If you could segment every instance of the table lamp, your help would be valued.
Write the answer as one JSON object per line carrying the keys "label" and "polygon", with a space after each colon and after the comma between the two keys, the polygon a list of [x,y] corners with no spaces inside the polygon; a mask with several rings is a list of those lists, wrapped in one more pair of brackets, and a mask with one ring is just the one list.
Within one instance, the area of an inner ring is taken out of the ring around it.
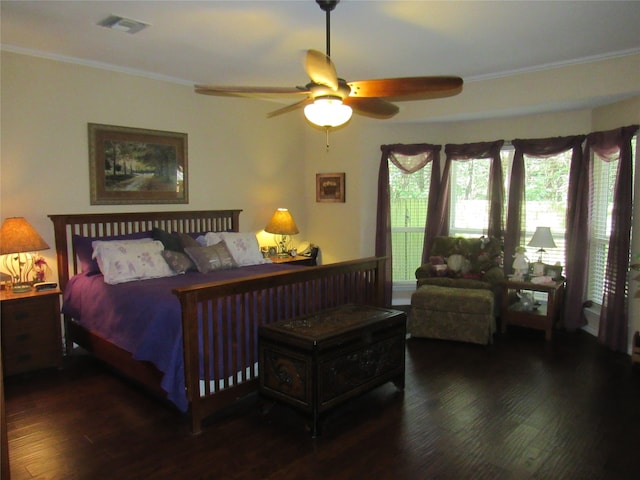
{"label": "table lamp", "polygon": [[278,256],[288,256],[288,249],[289,237],[299,233],[298,229],[293,218],[287,208],[278,208],[274,213],[269,223],[265,228],[265,231],[281,237],[279,241],[277,241],[279,248]]}
{"label": "table lamp", "polygon": [[28,280],[28,276],[34,266],[34,259],[30,252],[49,249],[50,247],[43,239],[23,217],[12,217],[5,220],[0,229],[0,255],[4,255],[4,267],[11,276],[12,286],[12,290],[17,293],[23,293],[31,290],[31,285]]}
{"label": "table lamp", "polygon": [[556,248],[556,245],[554,241],[549,227],[537,227],[535,232],[527,246],[539,247],[538,251],[539,257],[537,262],[533,264],[533,272],[534,276],[539,276],[544,275],[544,270],[543,255],[545,252],[544,248]]}

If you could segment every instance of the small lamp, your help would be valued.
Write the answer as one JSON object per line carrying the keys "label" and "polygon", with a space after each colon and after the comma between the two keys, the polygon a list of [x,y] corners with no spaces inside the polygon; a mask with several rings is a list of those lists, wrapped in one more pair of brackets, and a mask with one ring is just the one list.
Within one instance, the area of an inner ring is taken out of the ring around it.
{"label": "small lamp", "polygon": [[0,255],[5,255],[4,260],[4,267],[11,276],[12,282],[12,290],[17,293],[23,293],[31,290],[31,285],[28,281],[28,276],[33,268],[33,257],[30,252],[49,249],[50,247],[43,239],[23,217],[12,217],[5,220],[0,229]]}
{"label": "small lamp", "polygon": [[556,248],[556,245],[554,241],[549,227],[537,227],[535,232],[527,246],[539,247],[538,251],[539,257],[537,262],[533,266],[533,273],[536,277],[544,274],[543,254],[545,253],[545,248]]}
{"label": "small lamp", "polygon": [[265,228],[266,232],[276,235],[280,235],[280,241],[278,242],[279,248],[278,256],[288,256],[288,250],[287,250],[289,239],[288,237],[299,233],[298,229],[293,218],[287,208],[278,208],[274,213],[269,223]]}

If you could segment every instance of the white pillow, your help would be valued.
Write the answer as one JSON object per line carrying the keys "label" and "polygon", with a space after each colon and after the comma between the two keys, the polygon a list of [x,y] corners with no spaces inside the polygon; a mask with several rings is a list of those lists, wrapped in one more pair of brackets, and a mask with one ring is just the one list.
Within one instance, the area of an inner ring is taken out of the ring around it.
{"label": "white pillow", "polygon": [[198,236],[196,240],[201,246],[210,246],[215,245],[221,242],[222,240],[221,234],[218,232],[208,232],[204,235]]}
{"label": "white pillow", "polygon": [[175,275],[161,254],[164,248],[160,241],[118,240],[114,241],[92,241],[93,253],[92,258],[96,259],[104,278],[106,284],[116,284],[130,281],[171,276]]}
{"label": "white pillow", "polygon": [[258,264],[269,263],[263,256],[260,250],[256,236],[252,233],[222,232],[220,234],[222,239],[234,260],[237,266],[245,266]]}

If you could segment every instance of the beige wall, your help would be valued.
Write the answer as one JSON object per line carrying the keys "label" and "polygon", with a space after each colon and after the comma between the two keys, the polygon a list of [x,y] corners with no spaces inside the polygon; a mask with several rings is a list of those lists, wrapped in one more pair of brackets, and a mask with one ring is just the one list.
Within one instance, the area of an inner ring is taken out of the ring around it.
{"label": "beige wall", "polygon": [[[303,236],[306,228],[304,205],[305,186],[300,173],[304,126],[291,115],[267,121],[265,115],[274,104],[243,99],[225,99],[196,95],[190,87],[109,71],[3,52],[1,75],[1,106],[0,209],[1,217],[24,216],[41,234],[49,244],[53,246],[53,227],[46,214],[115,211],[242,208],[241,228],[246,231],[258,231],[265,226],[276,207],[287,206],[293,210]],[[188,133],[190,201],[188,205],[90,206],[87,126],[90,122]],[[53,266],[53,251],[44,254]]]}
{"label": "beige wall", "polygon": [[[295,241],[311,240],[321,245],[325,263],[374,254],[374,243],[377,176],[381,144],[426,142],[442,144],[501,139],[530,138],[576,134],[640,122],[640,87],[637,74],[640,69],[640,55],[501,78],[467,83],[461,96],[400,106],[412,122],[401,124],[355,117],[348,126],[330,133],[330,149],[325,147],[325,133],[305,124],[301,111],[267,120],[265,114],[279,105],[250,99],[208,97],[194,94],[191,87],[116,72],[2,51],[1,56],[1,106],[0,217],[25,216],[52,246],[53,232],[47,213],[224,208],[242,208],[241,229],[259,232],[277,206],[289,207],[302,231]],[[186,205],[90,206],[87,126],[88,122],[184,132],[189,134],[189,163],[190,203]],[[315,199],[315,173],[346,172],[346,203],[316,203]],[[567,101],[581,101],[594,95],[609,105],[594,109],[562,110]],[[550,101],[560,110],[554,113],[513,116],[513,108],[526,107],[534,111]],[[480,113],[491,110],[491,120],[455,121],[465,111]],[[640,233],[635,225],[635,247],[639,247]],[[53,251],[43,252],[53,265]],[[615,102],[621,96],[633,98]]]}

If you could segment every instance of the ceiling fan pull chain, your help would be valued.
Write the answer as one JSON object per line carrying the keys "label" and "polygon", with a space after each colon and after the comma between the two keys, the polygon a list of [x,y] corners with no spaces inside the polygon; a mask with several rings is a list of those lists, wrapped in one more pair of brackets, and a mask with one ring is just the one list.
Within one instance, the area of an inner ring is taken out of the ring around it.
{"label": "ceiling fan pull chain", "polygon": [[326,127],[326,151],[328,152],[330,147],[329,138],[329,134],[330,128],[328,127]]}

